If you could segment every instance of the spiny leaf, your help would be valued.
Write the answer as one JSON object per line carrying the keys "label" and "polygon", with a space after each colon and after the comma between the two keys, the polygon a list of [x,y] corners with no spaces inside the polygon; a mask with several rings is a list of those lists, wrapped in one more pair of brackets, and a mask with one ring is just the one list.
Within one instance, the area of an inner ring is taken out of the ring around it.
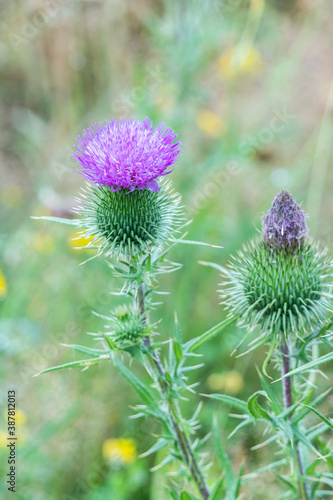
{"label": "spiny leaf", "polygon": [[215,263],[211,262],[199,261],[198,263],[204,266],[210,267],[214,268],[218,270],[224,275],[229,271],[225,268]]}
{"label": "spiny leaf", "polygon": [[173,343],[173,348],[174,352],[177,362],[177,366],[178,366],[183,357],[181,348],[179,343],[175,340]]}
{"label": "spiny leaf", "polygon": [[185,344],[185,348],[192,352],[194,351],[213,338],[218,334],[225,328],[237,320],[234,318],[227,318],[221,322],[216,325],[212,328],[201,335],[189,341]]}
{"label": "spiny leaf", "polygon": [[260,372],[258,368],[257,367],[257,371],[261,382],[261,384],[264,390],[267,394],[269,398],[271,403],[271,407],[275,414],[278,415],[282,412],[282,408],[276,396],[274,391],[271,386],[266,380]]}
{"label": "spiny leaf", "polygon": [[152,407],[156,407],[156,402],[154,397],[143,383],[129,370],[125,366],[115,355],[113,361],[115,365],[123,375],[133,387],[145,403],[152,406]]}
{"label": "spiny leaf", "polygon": [[295,485],[287,478],[286,477],[281,475],[274,471],[271,472],[286,485],[293,493],[297,494],[298,492],[298,491]]}
{"label": "spiny leaf", "polygon": [[269,401],[269,397],[265,391],[256,391],[248,400],[248,401],[247,405],[250,412],[256,419],[263,418],[270,421],[272,420],[271,417],[266,410],[259,405],[258,401],[257,401],[259,396],[263,396],[267,398]]}
{"label": "spiny leaf", "polygon": [[227,491],[231,490],[234,483],[235,479],[231,463],[221,444],[219,429],[216,415],[215,414],[213,421],[212,429],[214,442],[215,447],[217,455],[221,465],[224,476]]}
{"label": "spiny leaf", "polygon": [[284,378],[301,373],[302,373],[318,366],[324,363],[326,363],[333,360],[333,352],[324,355],[317,359],[312,361],[292,370],[279,379],[274,382],[276,382]]}
{"label": "spiny leaf", "polygon": [[189,494],[185,491],[182,491],[181,496],[180,495],[181,500],[191,500],[191,498]]}
{"label": "spiny leaf", "polygon": [[224,481],[224,477],[223,477],[219,479],[215,485],[211,493],[208,498],[208,500],[221,500],[222,497],[221,496],[223,491]]}
{"label": "spiny leaf", "polygon": [[333,420],[331,420],[327,418],[323,415],[317,410],[311,406],[307,405],[304,404],[304,406],[317,415],[321,420],[327,424],[329,428],[333,430]]}
{"label": "spiny leaf", "polygon": [[246,482],[253,479],[254,478],[265,472],[284,465],[289,462],[288,461],[285,457],[284,459],[271,463],[270,464],[251,473],[246,475],[242,477],[242,482]]}
{"label": "spiny leaf", "polygon": [[237,500],[239,495],[239,491],[242,483],[242,478],[244,467],[244,463],[242,463],[240,467],[238,476],[234,486],[233,495],[232,500]]}
{"label": "spiny leaf", "polygon": [[182,343],[182,338],[180,325],[178,319],[177,315],[175,312],[174,319],[174,324],[175,322],[174,329],[175,338],[180,346]]}
{"label": "spiny leaf", "polygon": [[81,221],[77,219],[68,219],[55,217],[47,216],[42,216],[38,217],[31,217],[32,219],[39,220],[51,221],[52,222],[61,223],[67,225],[75,226],[79,227],[81,225]]}
{"label": "spiny leaf", "polygon": [[296,439],[304,444],[308,449],[313,451],[316,455],[323,459],[324,458],[312,444],[310,440],[308,438],[300,429],[295,426],[293,426],[293,432],[295,436]]}
{"label": "spiny leaf", "polygon": [[108,355],[108,351],[101,349],[99,349],[91,348],[79,345],[71,344],[61,344],[62,346],[71,348],[76,351],[84,353],[92,356],[101,355]]}
{"label": "spiny leaf", "polygon": [[35,375],[33,376],[37,376],[42,374],[59,370],[68,368],[72,368],[77,367],[86,368],[90,366],[98,364],[100,361],[109,360],[109,355],[104,355],[97,357],[83,360],[75,361],[49,368],[45,369],[41,371]]}
{"label": "spiny leaf", "polygon": [[141,458],[148,456],[158,451],[163,448],[169,444],[169,440],[165,439],[159,439],[149,450],[145,452],[140,455]]}
{"label": "spiny leaf", "polygon": [[181,500],[180,496],[178,494],[173,488],[169,487],[168,490],[173,500]]}
{"label": "spiny leaf", "polygon": [[218,401],[231,406],[249,415],[251,415],[250,411],[248,407],[247,403],[239,399],[228,395],[220,394],[201,394],[204,396]]}
{"label": "spiny leaf", "polygon": [[255,422],[255,421],[252,416],[251,418],[247,418],[244,420],[239,424],[236,427],[230,434],[228,437],[229,440],[232,436],[233,436],[241,429],[251,424],[254,424]]}
{"label": "spiny leaf", "polygon": [[[292,419],[292,423],[296,423],[304,419],[305,417],[310,411],[310,410],[305,403],[304,405],[301,400],[300,405],[307,408],[304,408],[299,411],[293,415]],[[332,389],[330,388],[322,394],[320,395],[312,401],[312,403],[311,407],[315,407],[317,405],[330,393]]]}
{"label": "spiny leaf", "polygon": [[262,366],[262,370],[264,375],[269,378],[271,379],[273,377],[270,377],[267,373],[266,369],[272,357],[272,356],[278,345],[278,342],[276,338],[274,342],[272,340],[271,345],[271,346],[267,355]]}
{"label": "spiny leaf", "polygon": [[206,246],[214,248],[222,249],[224,247],[216,245],[198,241],[193,240],[177,239],[172,240],[178,243],[188,244],[193,245]]}

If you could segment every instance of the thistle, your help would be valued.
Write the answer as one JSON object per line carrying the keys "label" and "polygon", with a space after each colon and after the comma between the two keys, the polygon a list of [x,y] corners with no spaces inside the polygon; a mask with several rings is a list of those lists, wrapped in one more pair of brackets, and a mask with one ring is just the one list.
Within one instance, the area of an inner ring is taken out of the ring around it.
{"label": "thistle", "polygon": [[281,333],[286,337],[290,333],[306,333],[316,321],[324,322],[328,311],[332,311],[332,296],[330,290],[332,286],[332,260],[327,257],[325,251],[319,251],[317,243],[312,243],[308,237],[304,213],[296,203],[288,192],[282,191],[275,199],[263,219],[262,238],[251,242],[233,257],[226,274],[228,280],[223,295],[223,299],[232,316],[236,316],[240,325],[245,326],[251,329],[259,325],[263,333],[269,336]]}
{"label": "thistle", "polygon": [[[79,218],[71,220],[48,217],[41,218],[67,224],[80,228],[79,235],[89,236],[90,242],[87,246],[99,248],[98,254],[105,253],[110,259],[109,266],[114,276],[123,280],[123,286],[118,294],[131,300],[133,304],[120,306],[108,316],[96,314],[107,321],[106,331],[92,334],[101,345],[99,349],[73,345],[73,349],[86,354],[91,358],[68,363],[54,369],[77,366],[86,368],[110,358],[137,392],[143,403],[137,407],[137,417],[147,416],[156,418],[163,426],[162,433],[157,442],[146,455],[168,446],[169,454],[162,464],[177,459],[180,465],[179,472],[183,482],[184,474],[195,486],[201,499],[207,500],[210,495],[201,458],[197,439],[192,440],[192,436],[198,428],[197,411],[190,420],[185,420],[177,403],[184,390],[193,390],[188,381],[188,372],[202,365],[185,365],[194,355],[191,350],[210,339],[211,331],[188,343],[183,343],[178,325],[175,323],[175,335],[169,339],[170,351],[167,361],[160,356],[159,348],[162,343],[154,342],[152,332],[157,324],[149,321],[149,308],[158,304],[151,299],[156,292],[152,285],[159,275],[177,270],[181,266],[168,260],[166,255],[177,242],[194,244],[199,242],[188,241],[183,238],[176,240],[172,234],[181,221],[178,195],[171,190],[170,183],[160,179],[170,173],[180,152],[180,142],[174,142],[177,136],[162,123],[154,130],[152,123],[147,117],[143,122],[132,120],[112,121],[103,126],[99,124],[88,129],[78,138],[73,156],[81,167],[79,171],[88,182],[79,199],[80,204],[75,210]],[[119,354],[128,353],[144,367],[152,382],[146,385],[128,368],[122,363]],[[219,480],[216,487],[219,492],[222,484]],[[240,482],[235,479],[235,492]],[[225,326],[223,322],[214,332]]]}
{"label": "thistle", "polygon": [[[306,451],[317,451],[309,438],[315,429],[319,434],[332,427],[330,422],[319,429],[317,425],[305,431],[303,421],[309,410],[304,412],[304,407],[311,409],[323,422],[328,422],[327,418],[319,413],[314,407],[326,394],[312,400],[314,384],[313,371],[304,384],[304,373],[322,363],[317,352],[320,336],[329,327],[328,313],[332,313],[333,261],[310,240],[305,220],[306,215],[287,191],[282,191],[275,199],[263,219],[261,238],[251,242],[233,257],[228,269],[222,270],[228,281],[223,292],[223,300],[229,311],[229,317],[238,319],[238,324],[247,328],[247,333],[258,326],[262,334],[251,343],[251,350],[268,341],[272,343],[263,365],[263,374],[267,376],[266,367],[273,356],[281,370],[283,401],[281,406],[269,383],[260,375],[263,389],[249,398],[248,405],[249,415],[245,415],[241,427],[257,420],[264,422],[267,427],[266,432],[274,433],[267,442],[276,441],[282,449],[284,457],[282,461],[270,465],[271,470],[280,465],[290,464],[290,475],[279,476],[290,489],[289,494],[297,500],[311,500],[320,483],[320,472],[317,481],[313,479],[313,472],[308,476],[308,470],[314,471],[320,462],[317,457],[310,466]],[[269,410],[263,408],[256,402],[259,395],[267,397]],[[294,378],[301,374],[302,378],[295,383]],[[251,405],[255,400],[257,407]],[[327,453],[323,446],[322,452]]]}
{"label": "thistle", "polygon": [[147,118],[141,122],[133,120],[111,121],[104,125],[98,124],[86,130],[78,139],[72,156],[81,166],[80,173],[91,182],[81,194],[80,204],[76,211],[80,218],[76,220],[76,225],[80,228],[83,235],[93,238],[89,246],[97,246],[100,253],[105,252],[109,255],[133,255],[146,253],[152,247],[160,247],[168,238],[180,220],[179,196],[172,191],[168,182],[158,183],[159,178],[170,173],[180,151],[180,142],[173,143],[177,135],[162,123],[155,130],[151,121]]}

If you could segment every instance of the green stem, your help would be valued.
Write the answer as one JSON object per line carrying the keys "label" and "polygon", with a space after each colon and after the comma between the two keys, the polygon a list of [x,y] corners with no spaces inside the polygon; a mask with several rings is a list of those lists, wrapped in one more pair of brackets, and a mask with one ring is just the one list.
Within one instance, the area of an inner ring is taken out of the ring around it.
{"label": "green stem", "polygon": [[[296,465],[298,469],[299,475],[299,500],[311,500],[311,491],[308,482],[305,478],[305,470],[304,465],[303,452],[301,443],[297,443],[295,439],[293,444],[296,448]],[[286,409],[293,405],[292,384],[291,377],[286,377],[282,379],[284,407]],[[280,345],[280,349],[282,360],[282,377],[288,374],[290,370],[290,355],[288,345],[284,340]],[[287,418],[290,419],[293,414],[289,414]]]}
{"label": "green stem", "polygon": [[[170,422],[174,432],[174,436],[178,444],[181,454],[193,480],[197,487],[203,499],[207,500],[210,494],[210,493],[199,465],[193,452],[192,445],[181,424],[182,419],[179,408],[175,404],[168,396],[169,388],[169,384],[166,379],[164,369],[160,360],[158,353],[152,349],[151,338],[147,335],[144,339],[144,344],[151,357],[158,374],[157,381],[160,387],[162,395],[168,406],[168,411]],[[143,284],[139,284],[137,291],[137,301],[140,312],[145,323],[148,323],[145,304],[145,289]]]}

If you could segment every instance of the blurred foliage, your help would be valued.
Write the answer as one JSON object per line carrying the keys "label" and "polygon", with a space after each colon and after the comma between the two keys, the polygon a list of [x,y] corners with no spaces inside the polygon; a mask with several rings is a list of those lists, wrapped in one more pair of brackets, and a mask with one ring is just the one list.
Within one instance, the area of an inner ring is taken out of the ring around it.
{"label": "blurred foliage", "polygon": [[[278,190],[288,188],[309,214],[310,233],[332,249],[331,213],[333,207],[331,161],[333,94],[331,61],[333,6],[329,0],[266,0],[157,0],[110,0],[0,1],[0,69],[1,75],[0,292],[1,407],[6,408],[7,388],[16,388],[18,407],[27,420],[19,424],[18,500],[96,500],[107,498],[114,500],[162,500],[163,472],[150,474],[149,470],[161,456],[114,465],[102,452],[108,439],[133,440],[138,455],[150,448],[155,423],[128,420],[136,396],[110,363],[82,372],[73,370],[31,378],[43,368],[75,359],[60,343],[86,343],[88,332],[100,331],[102,321],[91,312],[107,313],[118,301],[108,293],[117,289],[102,258],[80,266],[92,254],[86,250],[74,250],[71,229],[29,219],[31,215],[67,216],[75,204],[75,195],[84,182],[74,172],[70,154],[76,135],[93,122],[121,116],[163,120],[180,134],[184,153],[172,175],[174,187],[181,193],[187,217],[193,219],[188,237],[224,246],[223,250],[182,246],[175,249],[172,259],[183,264],[183,270],[161,278],[160,288],[171,293],[155,313],[163,339],[169,335],[176,309],[186,340],[203,332],[224,318],[216,290],[220,279],[215,270],[198,265],[198,259],[225,263],[230,253],[256,233],[262,214]],[[218,390],[246,397],[259,386],[255,367],[265,356],[263,350],[241,358],[229,357],[243,333],[230,326],[227,332],[203,347],[206,365],[201,371],[198,393]],[[226,443],[236,468],[244,461],[247,472],[265,462],[265,450],[249,451],[261,436],[258,429]],[[244,490],[245,498],[270,499],[279,496],[279,485],[269,471]],[[226,435],[234,428],[234,421],[211,401],[203,409],[203,433],[210,428],[213,410],[217,409],[220,425]],[[0,422],[0,476],[7,474],[6,453],[2,437],[6,429],[4,414]],[[183,409],[190,413],[199,401],[197,395]],[[0,483],[1,496],[7,498],[6,484]]]}

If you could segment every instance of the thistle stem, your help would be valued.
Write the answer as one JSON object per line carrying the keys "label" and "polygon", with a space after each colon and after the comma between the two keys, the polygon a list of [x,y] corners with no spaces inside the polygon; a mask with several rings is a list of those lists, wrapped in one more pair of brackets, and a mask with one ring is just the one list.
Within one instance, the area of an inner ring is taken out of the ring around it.
{"label": "thistle stem", "polygon": [[[292,406],[293,402],[292,391],[291,381],[291,377],[282,378],[283,396],[284,404],[284,408],[287,409]],[[283,376],[288,374],[290,370],[290,365],[289,352],[288,347],[286,343],[282,343],[280,347],[281,354],[282,358],[282,374]],[[292,415],[291,413],[287,416],[289,420]]]}
{"label": "thistle stem", "polygon": [[[305,470],[301,443],[298,443],[294,440],[296,447],[296,462],[299,473],[299,490],[300,500],[311,500],[311,491],[308,483],[305,477]],[[291,377],[288,376],[282,379],[283,396],[284,404],[284,408],[286,409],[290,408],[293,404],[292,385]],[[289,349],[287,343],[283,341],[280,345],[280,349],[282,360],[282,376],[287,375],[290,371],[290,364]],[[290,413],[287,418],[290,419],[293,413]]]}
{"label": "thistle stem", "polygon": [[[158,374],[157,381],[161,389],[161,393],[165,399],[168,407],[168,413],[170,421],[172,427],[184,461],[203,499],[207,500],[210,494],[209,490],[199,465],[193,452],[192,445],[181,424],[181,417],[179,408],[175,405],[173,401],[169,399],[167,395],[169,387],[169,383],[166,379],[164,369],[158,354],[156,351],[152,350],[152,344],[149,336],[147,334],[144,338],[144,345],[151,354],[153,362]],[[146,324],[148,323],[147,319],[145,303],[145,289],[143,284],[139,284],[137,291],[137,301],[141,316]]]}

